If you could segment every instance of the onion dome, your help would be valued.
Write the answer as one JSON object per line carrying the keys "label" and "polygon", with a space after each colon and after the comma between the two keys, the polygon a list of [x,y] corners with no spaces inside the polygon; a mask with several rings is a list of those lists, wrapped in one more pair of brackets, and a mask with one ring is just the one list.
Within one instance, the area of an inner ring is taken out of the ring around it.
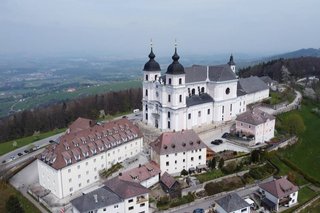
{"label": "onion dome", "polygon": [[235,65],[235,63],[233,59],[233,55],[231,53],[230,59],[228,63],[228,65],[231,65],[229,66],[234,65]]}
{"label": "onion dome", "polygon": [[159,63],[154,60],[155,56],[154,52],[153,54],[153,49],[151,46],[151,51],[149,55],[149,60],[144,66],[143,72],[144,71],[161,71]]}
{"label": "onion dome", "polygon": [[177,48],[175,48],[175,52],[173,56],[172,55],[173,62],[168,66],[167,71],[166,73],[168,74],[177,75],[181,74],[185,74],[183,64],[182,66],[179,62],[179,58],[180,58],[178,54],[177,53]]}

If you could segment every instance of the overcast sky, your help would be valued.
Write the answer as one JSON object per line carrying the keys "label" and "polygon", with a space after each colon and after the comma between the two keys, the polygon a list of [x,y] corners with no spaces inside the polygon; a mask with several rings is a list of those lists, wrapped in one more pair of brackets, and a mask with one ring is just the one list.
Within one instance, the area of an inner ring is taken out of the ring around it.
{"label": "overcast sky", "polygon": [[320,0],[156,0],[24,0],[0,0],[0,55],[7,55],[22,54],[36,56],[84,55],[107,56],[142,57],[148,54],[150,37],[153,39],[155,53],[159,56],[172,55],[175,37],[177,41],[180,54],[198,54],[202,55],[226,53],[277,53],[310,47],[319,48],[320,34]]}

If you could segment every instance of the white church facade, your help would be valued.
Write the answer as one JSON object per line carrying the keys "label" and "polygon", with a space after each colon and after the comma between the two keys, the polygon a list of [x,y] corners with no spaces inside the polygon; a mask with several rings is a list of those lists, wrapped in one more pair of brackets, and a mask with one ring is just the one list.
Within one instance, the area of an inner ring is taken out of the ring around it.
{"label": "white church facade", "polygon": [[173,57],[172,55],[173,62],[169,65],[165,74],[161,73],[160,65],[155,60],[155,56],[152,49],[149,55],[149,60],[145,65],[143,71],[143,97],[142,101],[143,119],[144,123],[158,128],[162,131],[179,131],[185,129],[190,129],[204,125],[215,123],[218,125],[224,122],[234,120],[237,115],[246,111],[246,106],[251,103],[257,102],[269,97],[269,88],[259,77],[238,79],[235,73],[236,69],[232,54],[228,63],[224,65],[211,66],[195,65],[185,68],[179,62],[179,56],[176,48]]}

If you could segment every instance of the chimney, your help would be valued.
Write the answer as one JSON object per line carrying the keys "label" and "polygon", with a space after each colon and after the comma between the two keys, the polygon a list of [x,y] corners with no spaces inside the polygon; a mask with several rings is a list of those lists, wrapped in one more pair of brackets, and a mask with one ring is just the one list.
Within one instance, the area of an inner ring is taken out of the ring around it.
{"label": "chimney", "polygon": [[98,203],[98,199],[97,194],[92,195],[94,196],[95,203]]}

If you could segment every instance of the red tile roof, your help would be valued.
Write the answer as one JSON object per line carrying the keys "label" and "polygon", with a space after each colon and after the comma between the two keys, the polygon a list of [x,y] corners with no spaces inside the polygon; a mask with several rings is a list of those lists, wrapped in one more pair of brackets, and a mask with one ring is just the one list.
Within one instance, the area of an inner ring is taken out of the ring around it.
{"label": "red tile roof", "polygon": [[104,183],[106,187],[115,193],[122,198],[125,199],[137,196],[148,193],[151,191],[138,183],[129,181],[122,180],[118,177],[116,177],[109,180]]}
{"label": "red tile roof", "polygon": [[260,188],[268,192],[274,196],[280,199],[289,195],[297,191],[298,191],[298,187],[293,184],[284,177],[279,179],[278,179],[265,183],[259,185]]}
{"label": "red tile roof", "polygon": [[130,181],[140,183],[151,178],[160,174],[161,172],[159,165],[153,161],[148,162],[148,163],[122,173],[119,177],[122,180]]}
{"label": "red tile roof", "polygon": [[161,176],[160,180],[164,185],[170,189],[170,188],[178,181],[173,178],[175,177],[173,177],[169,174],[166,172]]}
{"label": "red tile roof", "polygon": [[162,133],[154,142],[150,143],[151,148],[157,153],[161,155],[188,151],[205,148],[207,148],[207,147],[201,140],[197,134],[192,130],[182,130],[184,131],[176,132],[170,132]]}
{"label": "red tile roof", "polygon": [[[85,159],[94,155],[108,150],[117,146],[128,142],[134,139],[142,137],[142,135],[137,126],[125,118],[105,123],[86,125],[91,120],[80,118],[70,125],[71,131],[66,131],[66,133],[59,138],[59,143],[51,145],[41,154],[37,157],[55,169],[61,169],[69,165]],[[122,137],[126,136],[125,141],[118,135],[122,133]],[[76,154],[80,153],[80,159]]]}

